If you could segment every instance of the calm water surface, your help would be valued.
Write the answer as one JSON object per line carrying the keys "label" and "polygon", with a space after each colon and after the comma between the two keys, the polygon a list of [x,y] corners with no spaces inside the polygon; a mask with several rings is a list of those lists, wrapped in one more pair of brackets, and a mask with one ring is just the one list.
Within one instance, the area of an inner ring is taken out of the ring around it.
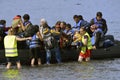
{"label": "calm water surface", "polygon": [[[26,13],[30,14],[32,23],[35,24],[39,24],[40,19],[42,18],[46,18],[48,22],[49,25],[52,26],[59,20],[65,21],[68,23],[74,24],[73,18],[72,18],[74,14],[79,14],[83,15],[84,19],[88,21],[90,21],[91,18],[95,17],[97,11],[99,11],[103,12],[103,16],[107,21],[108,26],[109,30],[107,34],[111,34],[114,35],[115,39],[116,39],[120,40],[120,15],[119,17],[120,11],[120,4],[119,6],[120,0],[0,0],[0,9],[1,7],[0,14],[0,19],[6,19],[7,23],[7,26],[10,26],[13,17],[18,14],[23,15]],[[45,66],[45,65],[38,67],[32,68],[28,66],[23,66],[23,69],[19,70],[15,70],[17,69],[13,67],[15,69],[8,70],[4,69],[5,65],[0,65],[0,80],[120,80],[120,59],[111,59],[107,60],[92,60],[91,62],[85,63],[87,62],[79,63],[75,62],[65,63],[59,65],[55,64],[50,66]]]}

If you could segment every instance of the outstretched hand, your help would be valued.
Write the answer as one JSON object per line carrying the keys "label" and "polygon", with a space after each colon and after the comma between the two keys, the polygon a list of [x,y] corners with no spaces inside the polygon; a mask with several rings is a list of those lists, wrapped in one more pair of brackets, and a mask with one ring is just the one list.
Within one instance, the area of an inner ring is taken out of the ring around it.
{"label": "outstretched hand", "polygon": [[31,40],[33,38],[31,37],[27,37],[28,40]]}

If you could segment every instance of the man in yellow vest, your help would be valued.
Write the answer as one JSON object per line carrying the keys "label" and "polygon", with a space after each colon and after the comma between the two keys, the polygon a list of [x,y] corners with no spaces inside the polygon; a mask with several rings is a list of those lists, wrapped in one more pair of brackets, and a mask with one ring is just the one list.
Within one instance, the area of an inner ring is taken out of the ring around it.
{"label": "man in yellow vest", "polygon": [[83,27],[80,28],[80,33],[82,36],[82,44],[84,45],[82,45],[80,54],[78,60],[80,62],[82,62],[83,59],[85,59],[85,61],[89,61],[90,59],[91,50],[92,48],[91,39],[88,33],[87,33],[85,28]]}
{"label": "man in yellow vest", "polygon": [[8,34],[9,35],[5,36],[4,41],[5,52],[5,56],[7,59],[8,64],[7,64],[6,68],[9,69],[10,69],[12,62],[15,61],[17,65],[17,68],[20,69],[21,67],[20,60],[18,58],[18,54],[17,45],[17,41],[22,41],[26,40],[31,39],[31,37],[25,38],[19,38],[14,35],[15,31],[14,33],[14,28],[13,30],[12,28],[8,30]]}

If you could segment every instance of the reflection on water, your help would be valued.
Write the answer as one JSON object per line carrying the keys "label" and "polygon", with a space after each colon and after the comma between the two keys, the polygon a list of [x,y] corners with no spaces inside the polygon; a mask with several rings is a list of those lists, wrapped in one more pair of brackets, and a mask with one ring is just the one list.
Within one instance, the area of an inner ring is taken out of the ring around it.
{"label": "reflection on water", "polygon": [[0,80],[114,80],[112,79],[117,80],[119,80],[120,76],[120,75],[117,74],[120,74],[120,59],[114,59],[112,60],[93,60],[90,62],[81,62],[83,63],[74,62],[58,64],[53,64],[49,66],[45,65],[44,65],[37,67],[32,68],[28,66],[22,66],[24,67],[20,70],[13,69],[9,70],[5,70],[4,67],[1,67],[0,72],[1,76],[0,74]]}
{"label": "reflection on water", "polygon": [[7,70],[2,73],[3,79],[8,80],[21,80],[20,77],[19,71],[15,69],[9,69],[11,70]]}

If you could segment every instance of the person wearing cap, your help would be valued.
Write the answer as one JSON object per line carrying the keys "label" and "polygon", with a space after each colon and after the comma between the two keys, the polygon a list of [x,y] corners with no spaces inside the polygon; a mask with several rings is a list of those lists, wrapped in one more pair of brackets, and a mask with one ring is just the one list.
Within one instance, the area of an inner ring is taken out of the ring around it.
{"label": "person wearing cap", "polygon": [[91,18],[90,24],[93,25],[94,24],[103,31],[104,35],[106,34],[108,30],[107,26],[106,21],[103,17],[102,19],[103,14],[102,16],[102,12],[97,12],[96,15],[96,17],[92,19]]}

